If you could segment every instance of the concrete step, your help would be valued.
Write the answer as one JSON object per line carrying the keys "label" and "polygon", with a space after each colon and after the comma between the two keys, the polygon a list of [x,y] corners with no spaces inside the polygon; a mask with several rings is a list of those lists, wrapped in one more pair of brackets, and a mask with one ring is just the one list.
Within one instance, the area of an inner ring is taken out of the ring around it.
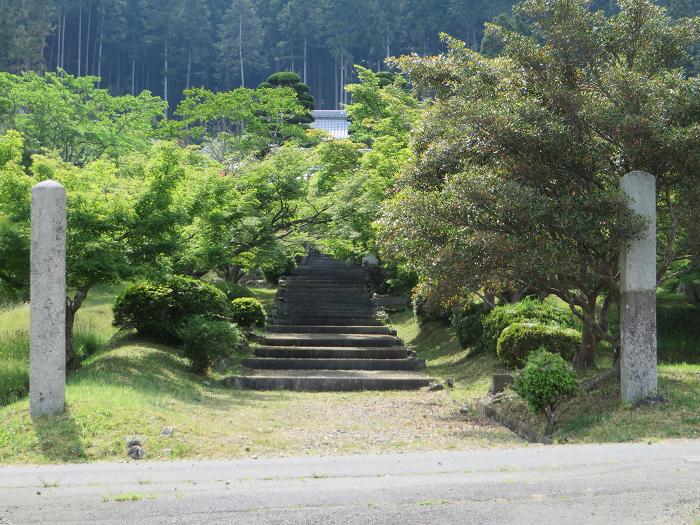
{"label": "concrete step", "polygon": [[268,328],[268,333],[309,333],[326,334],[330,333],[349,334],[375,334],[396,336],[396,331],[386,326],[358,326],[326,325],[273,325]]}
{"label": "concrete step", "polygon": [[259,346],[254,348],[254,355],[257,357],[280,358],[312,358],[363,359],[405,359],[411,355],[405,347],[398,346],[394,347],[319,347],[297,346]]}
{"label": "concrete step", "polygon": [[284,333],[279,333],[267,335],[259,339],[259,344],[266,346],[295,346],[328,347],[389,347],[401,345],[402,341],[396,337],[387,335],[343,334],[306,334]]}
{"label": "concrete step", "polygon": [[335,317],[309,316],[277,316],[274,320],[274,324],[282,326],[301,325],[321,325],[344,326],[384,326],[383,323],[375,318],[367,316],[363,318]]}
{"label": "concrete step", "polygon": [[260,370],[243,375],[227,378],[223,381],[225,385],[237,388],[260,390],[330,391],[394,390],[412,390],[427,386],[431,381],[418,372],[374,371],[363,371],[359,370],[345,371],[334,371],[330,370],[318,371],[268,371]]}
{"label": "concrete step", "polygon": [[412,358],[402,359],[333,358],[249,358],[242,361],[243,366],[253,369],[278,370],[391,370],[395,371],[404,370],[425,370],[425,360]]}

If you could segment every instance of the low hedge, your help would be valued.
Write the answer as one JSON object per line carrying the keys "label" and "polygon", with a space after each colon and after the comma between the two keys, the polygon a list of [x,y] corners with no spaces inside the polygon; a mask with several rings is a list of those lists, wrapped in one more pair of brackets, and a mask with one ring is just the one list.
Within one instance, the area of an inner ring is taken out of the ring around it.
{"label": "low hedge", "polygon": [[231,319],[240,326],[247,328],[259,327],[261,328],[265,326],[267,319],[267,315],[263,306],[259,300],[254,298],[243,297],[235,299],[231,302]]}
{"label": "low hedge", "polygon": [[181,323],[188,317],[201,316],[211,319],[227,318],[230,313],[230,307],[225,294],[214,286],[199,280],[181,276],[171,276],[157,281],[146,280],[132,284],[118,296],[114,305],[114,326],[121,328],[135,328],[141,337],[168,343],[181,343],[178,332]]}
{"label": "low hedge", "polygon": [[549,352],[560,355],[566,362],[571,362],[581,345],[581,334],[574,329],[528,322],[514,323],[503,330],[497,342],[497,356],[501,362],[510,367],[517,368],[522,367],[529,354],[541,347]]}
{"label": "low hedge", "polygon": [[244,338],[238,327],[225,320],[213,320],[200,316],[192,316],[183,320],[177,331],[179,337],[183,342],[182,347],[185,355],[191,362],[192,371],[199,374],[204,374],[219,360],[230,357],[236,352]]}
{"label": "low hedge", "polygon": [[480,344],[480,348],[491,352],[496,352],[497,342],[502,332],[509,326],[515,323],[527,322],[571,328],[577,328],[577,323],[572,313],[568,310],[562,309],[545,302],[535,299],[527,298],[517,303],[501,305],[491,310],[482,320],[483,328]]}
{"label": "low hedge", "polygon": [[483,330],[483,318],[488,313],[483,303],[482,302],[471,303],[460,309],[455,312],[452,317],[451,322],[460,343],[463,348],[474,347],[480,342]]}

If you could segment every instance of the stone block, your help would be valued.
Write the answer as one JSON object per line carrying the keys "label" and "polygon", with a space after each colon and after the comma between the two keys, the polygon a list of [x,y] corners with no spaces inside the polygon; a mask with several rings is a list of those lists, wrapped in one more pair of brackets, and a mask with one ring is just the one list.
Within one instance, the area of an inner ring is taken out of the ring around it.
{"label": "stone block", "polygon": [[493,374],[492,384],[489,393],[493,395],[504,391],[507,386],[513,384],[514,380],[512,374]]}

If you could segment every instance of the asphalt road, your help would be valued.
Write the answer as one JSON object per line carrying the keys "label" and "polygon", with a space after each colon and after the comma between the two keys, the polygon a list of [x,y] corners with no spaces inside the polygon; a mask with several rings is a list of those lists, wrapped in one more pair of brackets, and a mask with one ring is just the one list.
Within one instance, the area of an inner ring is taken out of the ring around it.
{"label": "asphalt road", "polygon": [[283,524],[338,524],[399,523],[403,524],[502,523],[605,524],[700,523],[700,441],[677,441],[652,444],[533,446],[511,449],[359,456],[188,462],[153,462],[17,467],[0,467],[0,525],[27,523],[171,524],[188,523]]}

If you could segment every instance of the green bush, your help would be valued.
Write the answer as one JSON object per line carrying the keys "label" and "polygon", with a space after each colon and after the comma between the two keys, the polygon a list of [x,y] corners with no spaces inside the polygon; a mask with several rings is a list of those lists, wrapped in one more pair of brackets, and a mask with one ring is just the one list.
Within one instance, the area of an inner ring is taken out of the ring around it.
{"label": "green bush", "polygon": [[180,276],[172,276],[160,281],[141,281],[130,286],[117,297],[114,307],[114,325],[121,328],[134,328],[143,337],[169,343],[180,343],[177,333],[179,325],[185,318],[198,315],[213,319],[219,319],[228,317],[230,310],[226,295],[214,286],[198,280]]}
{"label": "green bush", "polygon": [[479,302],[469,304],[455,312],[452,317],[451,322],[460,343],[463,348],[472,347],[476,347],[481,340],[483,328],[483,318],[488,313],[483,303]]}
{"label": "green bush", "polygon": [[581,345],[581,334],[575,329],[549,325],[545,325],[529,322],[512,324],[503,330],[497,342],[497,355],[500,361],[510,367],[522,367],[529,354],[540,348],[544,348],[548,351],[559,355],[568,362],[572,361],[574,356]]}
{"label": "green bush", "polygon": [[569,366],[560,355],[551,353],[541,348],[535,351],[528,356],[524,369],[517,375],[514,387],[517,394],[525,400],[532,411],[536,413],[545,413],[551,429],[555,422],[555,412],[557,407],[561,402],[570,397],[577,391],[577,385],[576,376]]}
{"label": "green bush", "polygon": [[255,297],[252,291],[245,286],[239,284],[226,281],[220,281],[215,283],[214,282],[214,286],[225,294],[228,300],[231,301],[238,298],[245,297]]}
{"label": "green bush", "polygon": [[290,257],[278,257],[267,262],[260,268],[267,282],[273,284],[277,284],[282,276],[290,274],[296,266],[296,262],[294,258]]}
{"label": "green bush", "polygon": [[231,315],[234,322],[243,327],[247,328],[260,327],[264,327],[267,320],[267,316],[264,308],[261,302],[254,298],[243,297],[243,298],[234,299],[231,303]]}
{"label": "green bush", "polygon": [[536,322],[540,324],[552,325],[572,328],[576,328],[576,322],[571,312],[535,299],[527,298],[517,303],[501,305],[493,309],[483,319],[483,328],[480,346],[481,349],[495,353],[497,342],[503,330],[512,324],[520,322]]}
{"label": "green bush", "polygon": [[239,329],[226,320],[213,320],[198,316],[184,318],[177,331],[178,335],[182,342],[182,347],[185,355],[191,362],[191,367],[194,372],[200,374],[205,374],[212,365],[224,358],[231,357],[244,339]]}
{"label": "green bush", "polygon": [[291,72],[278,72],[273,74],[268,77],[267,82],[268,83],[274,86],[293,86],[291,85],[302,83],[302,79],[297,73]]}
{"label": "green bush", "polygon": [[437,322],[448,323],[452,314],[451,309],[447,307],[437,298],[433,296],[425,294],[419,290],[416,290],[412,298],[414,314],[419,322]]}

